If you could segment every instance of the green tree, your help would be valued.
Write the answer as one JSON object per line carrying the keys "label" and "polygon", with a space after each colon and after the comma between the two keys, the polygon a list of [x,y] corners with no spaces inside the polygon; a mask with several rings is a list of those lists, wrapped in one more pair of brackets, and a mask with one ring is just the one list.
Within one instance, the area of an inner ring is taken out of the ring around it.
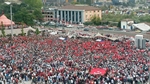
{"label": "green tree", "polygon": [[33,13],[35,17],[35,19],[41,21],[43,17],[42,14],[41,10],[35,9]]}
{"label": "green tree", "polygon": [[99,17],[95,15],[91,18],[91,23],[92,21],[93,25],[100,25],[101,24],[101,20],[100,17]]}
{"label": "green tree", "polygon": [[121,21],[119,21],[117,27],[120,28],[121,28]]}
{"label": "green tree", "polygon": [[38,28],[36,28],[35,34],[38,35],[40,34],[40,32]]}
{"label": "green tree", "polygon": [[0,0],[0,3],[4,3],[4,0]]}
{"label": "green tree", "polygon": [[84,25],[90,25],[94,24],[90,21],[86,21],[88,22],[84,22]]}
{"label": "green tree", "polygon": [[1,28],[2,26],[1,32],[3,37],[5,37],[6,36],[5,31],[5,29],[3,23],[1,23]]}
{"label": "green tree", "polygon": [[28,8],[35,10],[33,9],[41,9],[42,5],[42,0],[23,0],[23,2],[27,4]]}
{"label": "green tree", "polygon": [[73,2],[75,1],[71,2],[71,4],[74,4],[72,5],[77,4],[81,4],[78,2]]}
{"label": "green tree", "polygon": [[22,26],[21,31],[21,35],[24,36],[25,36],[24,29]]}
{"label": "green tree", "polygon": [[[42,3],[41,1],[43,0],[23,0],[21,4],[19,5],[15,3],[12,3],[13,7],[12,9],[13,15],[13,21],[18,23],[19,22],[23,22],[27,25],[31,26],[34,25],[34,21],[32,20],[39,20],[41,21],[43,17],[42,18],[41,6],[42,8]],[[10,6],[3,3],[0,3],[0,11],[5,13],[5,14],[10,20],[10,12],[9,10]]]}
{"label": "green tree", "polygon": [[22,8],[21,10],[17,12],[14,16],[14,20],[17,22],[22,22],[26,24],[31,26],[34,25],[34,21],[33,20],[35,19],[34,15],[29,12],[26,8]]}

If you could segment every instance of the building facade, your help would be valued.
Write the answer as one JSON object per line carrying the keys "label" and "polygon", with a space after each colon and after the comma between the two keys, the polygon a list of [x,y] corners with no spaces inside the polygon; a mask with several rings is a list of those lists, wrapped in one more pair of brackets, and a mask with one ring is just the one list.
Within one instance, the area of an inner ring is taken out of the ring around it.
{"label": "building facade", "polygon": [[121,21],[121,29],[129,30],[133,30],[133,28],[132,24],[134,24],[134,21],[129,19],[125,19]]}
{"label": "building facade", "polygon": [[83,23],[87,21],[90,21],[93,16],[96,15],[96,16],[101,18],[101,10],[99,8],[91,7],[93,6],[79,5],[67,5],[69,6],[65,6],[57,9],[56,12],[57,10],[57,15],[54,16],[60,20],[58,21],[63,21],[73,23]]}
{"label": "building facade", "polygon": [[54,11],[58,8],[46,8],[48,9],[43,9],[42,12],[43,17],[43,21],[52,21],[56,19],[55,17],[56,13],[56,11]]}

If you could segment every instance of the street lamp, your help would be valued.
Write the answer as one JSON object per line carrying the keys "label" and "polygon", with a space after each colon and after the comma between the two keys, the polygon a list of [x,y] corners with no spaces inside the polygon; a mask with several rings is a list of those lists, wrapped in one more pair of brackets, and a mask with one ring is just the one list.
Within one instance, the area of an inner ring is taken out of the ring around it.
{"label": "street lamp", "polygon": [[11,23],[11,37],[13,37],[13,31],[12,18],[12,6],[11,2],[5,2],[5,4],[10,5],[10,11]]}

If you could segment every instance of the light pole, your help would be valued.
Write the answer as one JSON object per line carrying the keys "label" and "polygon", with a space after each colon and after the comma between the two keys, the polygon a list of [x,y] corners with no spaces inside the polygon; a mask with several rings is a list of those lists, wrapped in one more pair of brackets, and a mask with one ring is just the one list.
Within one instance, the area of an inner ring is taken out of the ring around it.
{"label": "light pole", "polygon": [[13,37],[13,30],[12,17],[12,6],[11,2],[4,2],[8,5],[10,5],[10,11],[11,23],[11,37]]}

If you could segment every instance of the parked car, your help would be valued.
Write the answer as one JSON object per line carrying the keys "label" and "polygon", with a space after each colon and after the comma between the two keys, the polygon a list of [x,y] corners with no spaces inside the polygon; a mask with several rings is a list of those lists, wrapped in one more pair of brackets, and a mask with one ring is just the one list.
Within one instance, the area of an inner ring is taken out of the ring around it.
{"label": "parked car", "polygon": [[87,28],[83,29],[83,31],[90,31],[88,30],[90,29]]}

